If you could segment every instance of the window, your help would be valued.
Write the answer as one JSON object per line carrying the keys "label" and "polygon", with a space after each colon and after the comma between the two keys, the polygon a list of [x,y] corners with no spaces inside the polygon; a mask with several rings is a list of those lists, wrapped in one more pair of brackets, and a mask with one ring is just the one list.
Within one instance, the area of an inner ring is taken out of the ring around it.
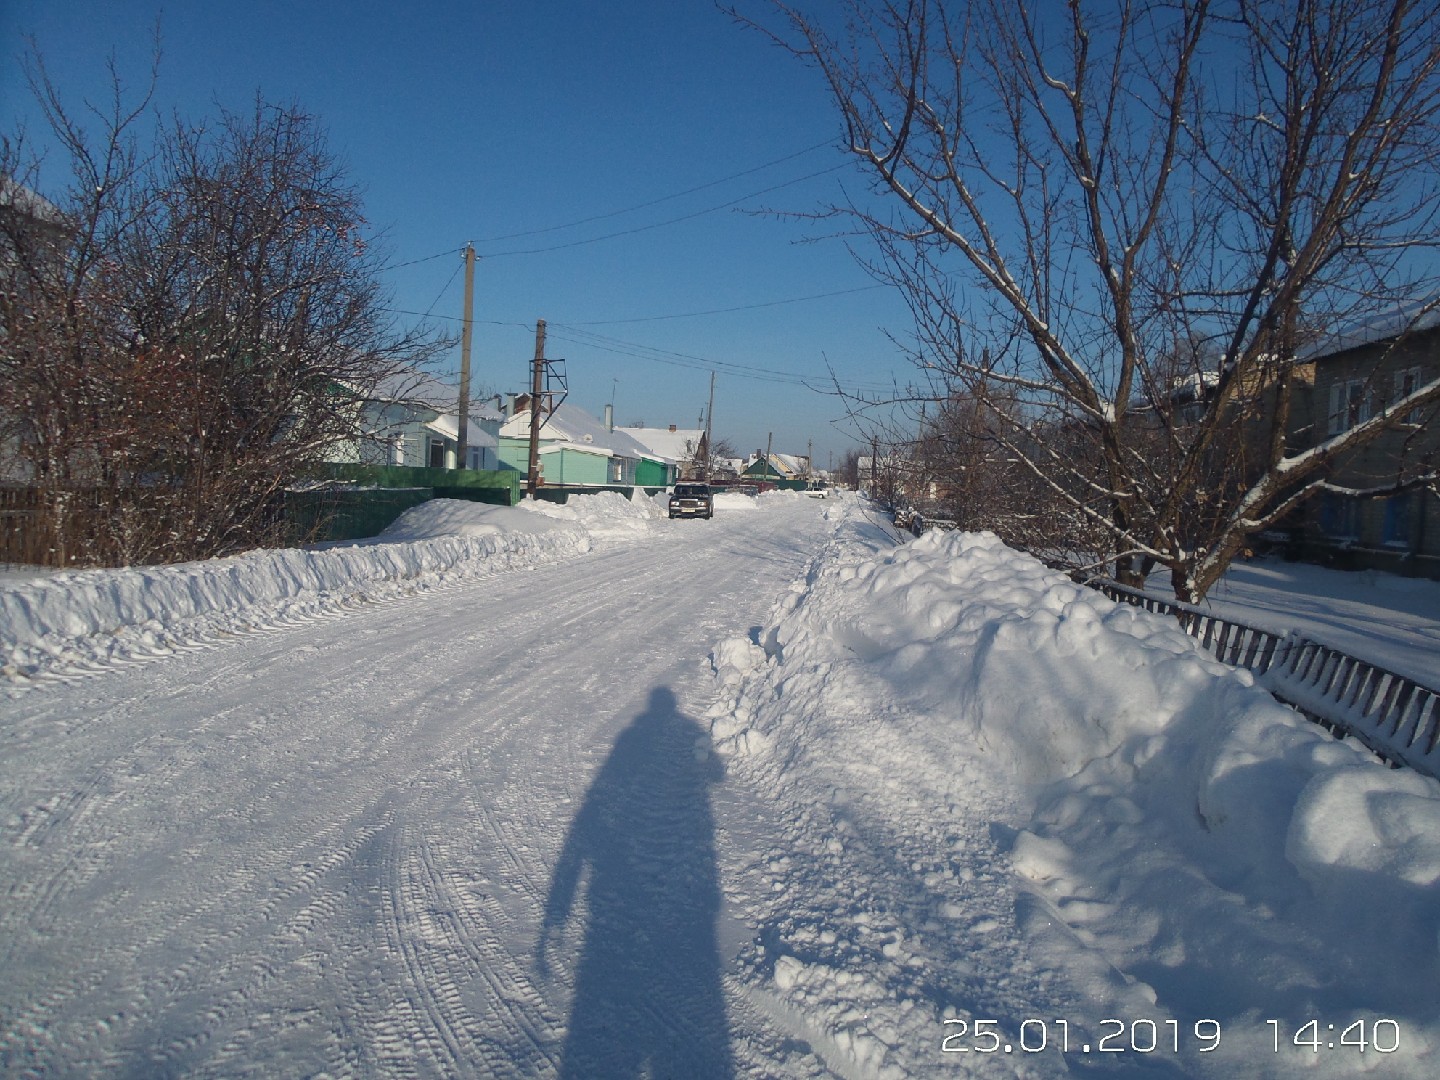
{"label": "window", "polygon": [[1411,539],[1411,499],[1409,493],[1386,499],[1384,506],[1382,541],[1386,546],[1409,548]]}
{"label": "window", "polygon": [[395,466],[404,466],[404,437],[402,433],[396,432],[391,439],[390,456],[389,464]]}
{"label": "window", "polygon": [[467,447],[467,468],[474,470],[478,470],[483,468],[483,447]]}
{"label": "window", "polygon": [[[1417,366],[1396,372],[1394,379],[1394,395],[1392,401],[1399,401],[1413,393],[1422,385],[1421,369]],[[1419,425],[1423,420],[1423,409],[1418,407],[1409,411],[1404,418],[1405,423]]]}
{"label": "window", "polygon": [[1358,539],[1360,532],[1360,507],[1359,500],[1326,492],[1322,497],[1319,512],[1319,528],[1331,539],[1351,540]]}
{"label": "window", "polygon": [[445,443],[442,439],[430,438],[428,444],[427,463],[429,468],[446,469],[446,448]]}
{"label": "window", "polygon": [[1366,381],[1362,379],[1353,379],[1333,383],[1330,388],[1329,419],[1328,431],[1330,435],[1337,435],[1358,425],[1370,417],[1369,399],[1366,390]]}

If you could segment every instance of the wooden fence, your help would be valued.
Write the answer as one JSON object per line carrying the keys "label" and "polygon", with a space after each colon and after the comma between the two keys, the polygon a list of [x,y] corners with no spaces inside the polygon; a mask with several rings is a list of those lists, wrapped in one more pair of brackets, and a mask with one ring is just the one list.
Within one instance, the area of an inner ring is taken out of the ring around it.
{"label": "wooden fence", "polygon": [[1254,671],[1260,684],[1281,700],[1338,734],[1353,736],[1387,762],[1406,766],[1440,779],[1440,693],[1412,679],[1348,655],[1293,632],[1284,635],[1223,619],[1204,609],[1158,598],[1102,578],[1086,582],[1111,598],[1175,617],[1182,628],[1224,663]]}

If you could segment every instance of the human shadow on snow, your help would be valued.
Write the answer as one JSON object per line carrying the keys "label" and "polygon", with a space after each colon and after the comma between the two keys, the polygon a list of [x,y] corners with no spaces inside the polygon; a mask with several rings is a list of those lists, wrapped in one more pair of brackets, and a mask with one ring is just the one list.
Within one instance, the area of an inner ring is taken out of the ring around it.
{"label": "human shadow on snow", "polygon": [[709,788],[723,778],[723,768],[710,750],[707,730],[681,712],[670,689],[653,689],[644,711],[620,734],[572,822],[550,884],[536,958],[542,973],[583,887],[586,932],[578,962],[561,1070],[562,1077],[733,1077],[716,931],[720,902]]}

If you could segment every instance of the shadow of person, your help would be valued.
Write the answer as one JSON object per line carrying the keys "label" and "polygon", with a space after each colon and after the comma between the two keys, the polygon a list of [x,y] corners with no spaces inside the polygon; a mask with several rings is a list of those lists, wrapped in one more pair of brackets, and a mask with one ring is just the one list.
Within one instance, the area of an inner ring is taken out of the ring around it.
{"label": "shadow of person", "polygon": [[587,877],[585,940],[578,967],[561,1071],[564,1077],[609,1078],[733,1077],[716,935],[720,899],[708,788],[724,776],[704,728],[680,712],[673,692],[659,687],[651,693],[646,709],[620,734],[571,825],[551,882],[535,959],[544,974],[550,939],[568,920],[583,878]]}

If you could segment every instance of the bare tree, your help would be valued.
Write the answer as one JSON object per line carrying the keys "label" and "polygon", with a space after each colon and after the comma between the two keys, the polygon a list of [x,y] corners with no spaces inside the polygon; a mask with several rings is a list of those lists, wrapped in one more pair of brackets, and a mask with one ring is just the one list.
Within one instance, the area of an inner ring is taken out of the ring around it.
{"label": "bare tree", "polygon": [[[397,333],[385,313],[377,260],[368,245],[359,195],[334,158],[315,119],[296,106],[275,106],[257,99],[252,109],[196,125],[176,117],[143,150],[134,134],[146,105],[125,106],[119,80],[94,140],[72,117],[36,58],[32,82],[73,172],[70,189],[57,200],[61,228],[41,228],[32,214],[0,217],[6,248],[25,256],[5,260],[0,402],[10,449],[28,465],[30,481],[48,500],[37,524],[53,534],[53,562],[120,563],[198,558],[285,538],[276,503],[283,490],[339,445],[362,437],[360,406],[380,381],[422,363],[441,343],[433,335]],[[6,139],[0,164],[7,174],[34,175],[18,139]]]}
{"label": "bare tree", "polygon": [[[844,121],[845,146],[872,176],[878,197],[854,199],[840,211],[858,218],[879,247],[873,270],[903,290],[916,320],[913,352],[940,401],[960,393],[987,406],[982,434],[1009,467],[1023,470],[1070,524],[1071,542],[1093,544],[1122,580],[1138,581],[1151,566],[1167,566],[1177,597],[1202,597],[1253,533],[1270,527],[1327,481],[1329,464],[1440,395],[1440,378],[1425,382],[1366,421],[1312,446],[1291,445],[1291,414],[1307,355],[1334,328],[1435,291],[1436,274],[1423,260],[1439,241],[1440,5],[1404,0],[1152,0],[1040,3],[1035,0],[851,0],[833,23],[775,0],[772,36],[819,69]],[[1397,487],[1434,482],[1434,469],[1421,466],[1397,478]]]}

